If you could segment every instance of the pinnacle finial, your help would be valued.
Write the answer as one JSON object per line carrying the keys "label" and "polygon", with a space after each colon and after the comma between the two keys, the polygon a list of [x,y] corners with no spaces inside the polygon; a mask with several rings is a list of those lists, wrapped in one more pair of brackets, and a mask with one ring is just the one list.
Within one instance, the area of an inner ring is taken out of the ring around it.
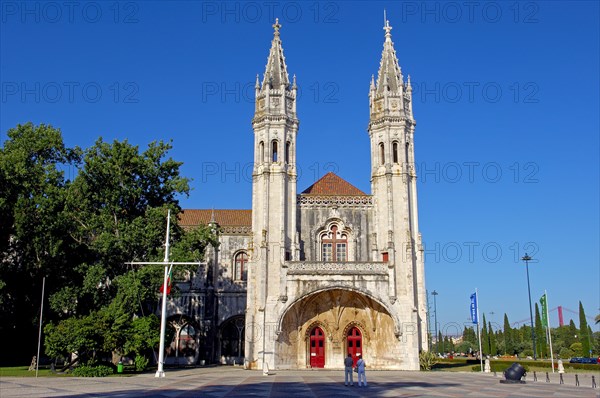
{"label": "pinnacle finial", "polygon": [[281,28],[281,24],[280,26],[279,22],[277,17],[274,25],[272,25],[273,29],[274,27],[275,35],[279,35],[279,29]]}
{"label": "pinnacle finial", "polygon": [[375,84],[374,75],[372,75],[371,80],[370,87],[371,89],[375,89]]}
{"label": "pinnacle finial", "polygon": [[392,28],[389,23],[389,20],[386,19],[385,22],[384,28],[383,28],[386,33],[385,34],[386,40],[391,40],[391,32]]}
{"label": "pinnacle finial", "polygon": [[215,215],[214,208],[213,208],[211,213],[211,217],[210,224],[214,224],[216,222],[215,219]]}
{"label": "pinnacle finial", "polygon": [[295,73],[293,76],[293,83],[292,88],[297,88],[296,77]]}
{"label": "pinnacle finial", "polygon": [[258,89],[260,88],[259,75],[258,73],[256,76],[256,79],[255,88]]}

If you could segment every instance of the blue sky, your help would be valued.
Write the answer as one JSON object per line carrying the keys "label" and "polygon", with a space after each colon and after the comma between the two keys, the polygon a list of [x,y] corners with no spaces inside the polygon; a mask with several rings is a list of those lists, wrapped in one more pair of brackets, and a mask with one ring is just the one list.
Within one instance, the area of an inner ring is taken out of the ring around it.
{"label": "blue sky", "polygon": [[[330,170],[369,193],[368,89],[371,75],[377,73],[383,44],[383,9],[393,27],[392,36],[405,78],[410,73],[414,90],[420,227],[426,247],[427,289],[436,291],[439,328],[452,334],[452,325],[468,322],[470,293],[479,288],[480,308],[487,318],[500,324],[505,311],[512,322],[529,318],[525,267],[519,259],[527,251],[538,261],[530,264],[531,290],[534,302],[547,290],[551,309],[559,305],[577,311],[579,299],[590,317],[600,312],[599,203],[599,7],[597,2],[231,2],[209,1],[36,2],[2,1],[0,32],[0,140],[5,140],[7,129],[28,121],[60,127],[68,145],[90,146],[101,135],[105,140],[126,139],[143,147],[153,140],[173,140],[172,157],[184,163],[183,175],[193,178],[191,196],[180,201],[183,208],[251,208],[251,185],[253,90],[256,73],[262,76],[271,42],[274,18],[279,16],[288,72],[296,74],[300,88],[298,154],[301,176],[298,187],[301,191]],[[555,311],[550,322],[559,323]]]}

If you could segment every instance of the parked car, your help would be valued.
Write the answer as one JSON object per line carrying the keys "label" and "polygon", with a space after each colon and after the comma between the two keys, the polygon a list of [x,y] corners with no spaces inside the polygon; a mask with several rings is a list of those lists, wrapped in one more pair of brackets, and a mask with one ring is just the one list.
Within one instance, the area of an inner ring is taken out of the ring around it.
{"label": "parked car", "polygon": [[574,357],[570,359],[570,363],[574,363],[591,364],[598,364],[598,359],[596,358],[575,357]]}

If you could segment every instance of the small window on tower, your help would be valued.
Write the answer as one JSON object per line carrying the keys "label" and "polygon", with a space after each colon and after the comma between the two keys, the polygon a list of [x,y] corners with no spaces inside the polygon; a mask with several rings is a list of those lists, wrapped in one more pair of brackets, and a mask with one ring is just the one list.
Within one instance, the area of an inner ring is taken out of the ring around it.
{"label": "small window on tower", "polygon": [[286,142],[285,155],[285,162],[288,163],[289,163],[290,153],[290,147],[291,145],[289,141]]}
{"label": "small window on tower", "polygon": [[272,142],[272,162],[277,162],[278,158],[278,147],[277,142],[278,141],[274,140]]}
{"label": "small window on tower", "polygon": [[379,144],[380,156],[380,163],[382,166],[385,162],[385,157],[384,144],[382,143]]}
{"label": "small window on tower", "polygon": [[264,158],[264,143],[262,140],[259,145],[259,154],[260,158],[259,159],[259,163],[263,163],[265,159]]}
{"label": "small window on tower", "polygon": [[399,163],[398,154],[398,142],[394,141],[396,142],[393,142],[393,163],[397,164]]}

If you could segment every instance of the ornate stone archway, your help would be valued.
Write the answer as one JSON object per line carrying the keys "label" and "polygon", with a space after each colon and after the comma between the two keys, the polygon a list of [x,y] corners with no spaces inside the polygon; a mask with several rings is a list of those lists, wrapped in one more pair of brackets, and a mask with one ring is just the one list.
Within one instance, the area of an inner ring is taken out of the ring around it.
{"label": "ornate stone archway", "polygon": [[310,362],[307,336],[317,324],[325,331],[327,348],[325,362],[325,368],[336,368],[342,366],[343,360],[346,355],[346,335],[350,327],[359,326],[363,333],[363,355],[366,361],[374,368],[385,368],[389,363],[394,361],[394,350],[398,349],[398,339],[395,333],[394,320],[387,310],[379,303],[373,299],[359,292],[345,289],[335,288],[308,296],[294,303],[282,317],[281,327],[276,344],[277,368],[306,368]]}

